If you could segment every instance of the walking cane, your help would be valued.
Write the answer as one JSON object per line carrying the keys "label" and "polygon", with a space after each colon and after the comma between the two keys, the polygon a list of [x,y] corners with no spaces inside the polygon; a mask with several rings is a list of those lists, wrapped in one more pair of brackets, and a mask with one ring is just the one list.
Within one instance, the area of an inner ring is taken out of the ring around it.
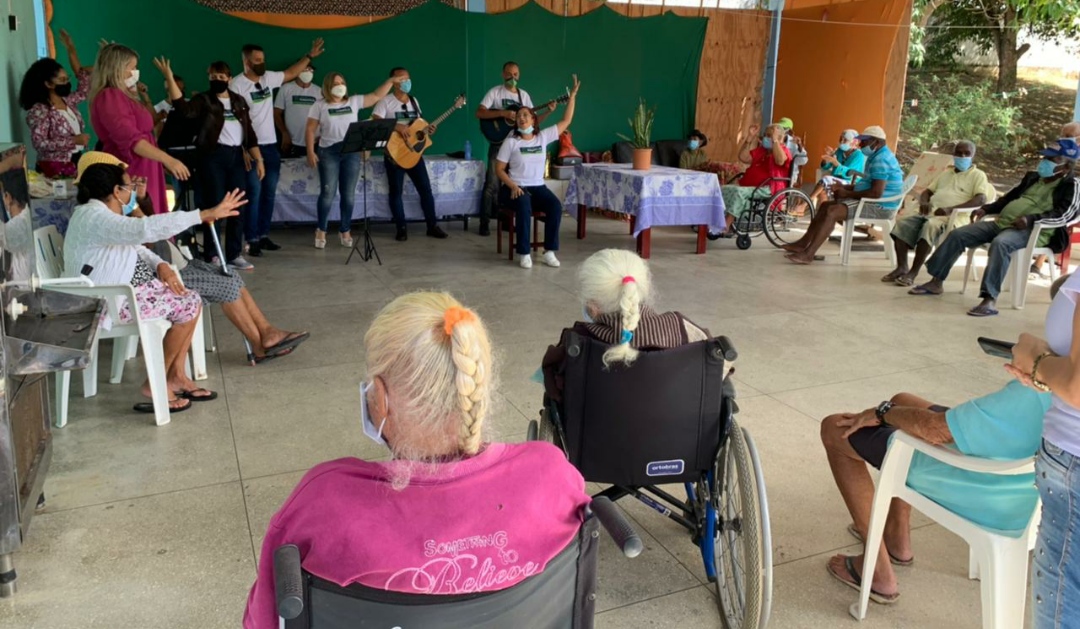
{"label": "walking cane", "polygon": [[[221,267],[222,274],[231,277],[232,273],[229,269],[222,250],[214,221],[209,221],[209,230]],[[256,358],[249,340],[244,336],[243,338],[249,364],[252,366],[256,366]]]}

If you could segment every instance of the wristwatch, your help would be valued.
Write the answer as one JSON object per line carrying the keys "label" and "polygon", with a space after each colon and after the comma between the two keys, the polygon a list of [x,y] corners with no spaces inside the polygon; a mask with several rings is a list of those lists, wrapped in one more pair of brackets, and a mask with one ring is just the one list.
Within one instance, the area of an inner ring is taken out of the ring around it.
{"label": "wristwatch", "polygon": [[881,423],[882,426],[891,426],[886,419],[886,414],[893,408],[894,404],[890,401],[882,401],[875,410],[875,414]]}
{"label": "wristwatch", "polygon": [[1038,379],[1037,374],[1038,368],[1043,359],[1055,355],[1054,353],[1048,351],[1038,356],[1033,363],[1033,367],[1030,376],[1031,381],[1034,388],[1041,392],[1050,392],[1051,390],[1049,386],[1044,382]]}

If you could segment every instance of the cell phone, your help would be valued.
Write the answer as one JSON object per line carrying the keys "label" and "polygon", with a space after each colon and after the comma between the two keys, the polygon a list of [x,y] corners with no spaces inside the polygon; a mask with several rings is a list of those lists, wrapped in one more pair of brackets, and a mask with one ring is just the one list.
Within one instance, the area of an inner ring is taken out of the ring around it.
{"label": "cell phone", "polygon": [[977,341],[981,349],[988,355],[1008,360],[1012,360],[1012,349],[1015,343],[993,339],[983,337],[979,337]]}

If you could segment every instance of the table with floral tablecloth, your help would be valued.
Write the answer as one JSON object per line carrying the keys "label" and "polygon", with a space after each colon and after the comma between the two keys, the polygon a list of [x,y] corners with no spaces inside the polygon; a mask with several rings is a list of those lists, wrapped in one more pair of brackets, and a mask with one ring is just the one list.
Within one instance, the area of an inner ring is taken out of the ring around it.
{"label": "table with floral tablecloth", "polygon": [[48,225],[55,226],[60,235],[64,235],[77,202],[74,196],[65,198],[49,196],[41,198],[32,198],[30,206],[32,226],[35,230]]}
{"label": "table with floral tablecloth", "polygon": [[630,164],[592,163],[577,166],[566,193],[566,209],[578,222],[578,239],[585,238],[586,208],[601,208],[631,215],[631,233],[638,239],[638,251],[644,258],[649,256],[651,228],[655,226],[699,225],[697,253],[704,253],[707,230],[723,231],[725,227],[724,204],[719,181],[715,174],[654,165],[648,170],[633,170]]}
{"label": "table with floral tablecloth", "polygon": [[[436,205],[436,215],[440,217],[478,215],[486,171],[484,161],[456,159],[440,156],[424,156]],[[273,219],[274,223],[283,222],[315,223],[317,216],[316,204],[320,186],[317,170],[308,166],[305,158],[282,160]],[[389,203],[389,185],[382,155],[373,155],[367,162],[367,209],[369,217],[380,222],[392,219]],[[406,175],[403,196],[404,211],[407,220],[423,220],[419,196],[410,179]],[[364,217],[364,178],[358,184],[353,216],[354,222]],[[330,220],[335,221],[340,219],[339,198],[336,194],[330,210]]]}

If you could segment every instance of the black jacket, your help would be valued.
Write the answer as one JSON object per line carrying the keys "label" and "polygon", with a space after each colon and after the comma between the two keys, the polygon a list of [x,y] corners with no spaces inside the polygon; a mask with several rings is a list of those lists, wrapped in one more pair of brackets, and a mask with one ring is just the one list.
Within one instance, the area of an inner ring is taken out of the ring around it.
{"label": "black jacket", "polygon": [[[1061,253],[1067,248],[1069,239],[1066,227],[1080,219],[1080,186],[1074,176],[1070,175],[1065,177],[1053,192],[1052,206],[1043,213],[1025,216],[1029,229],[1038,221],[1045,227],[1055,229],[1048,246],[1056,253]],[[1018,185],[994,202],[983,206],[987,215],[996,215],[1001,213],[1008,204],[1017,199],[1031,186],[1041,179],[1037,172],[1028,172]]]}
{"label": "black jacket", "polygon": [[[224,108],[219,99],[214,95],[203,92],[196,94],[188,101],[180,100],[173,101],[174,108],[185,117],[198,123],[195,129],[195,144],[199,152],[204,154],[209,152],[215,148],[224,125]],[[251,123],[249,105],[243,97],[229,89],[230,106],[242,128],[242,146],[247,149],[257,146],[257,138]]]}

